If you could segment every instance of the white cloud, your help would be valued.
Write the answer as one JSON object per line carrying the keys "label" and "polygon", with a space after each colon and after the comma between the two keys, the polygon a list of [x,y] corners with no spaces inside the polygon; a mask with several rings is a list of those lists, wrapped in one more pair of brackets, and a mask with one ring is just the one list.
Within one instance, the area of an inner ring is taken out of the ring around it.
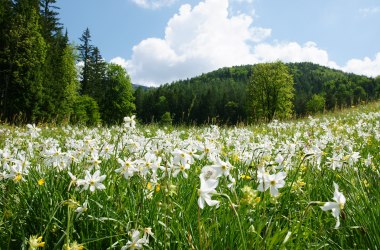
{"label": "white cloud", "polygon": [[139,6],[145,8],[151,9],[155,9],[160,8],[165,6],[169,6],[176,2],[176,0],[132,0],[132,2],[133,2]]}
{"label": "white cloud", "polygon": [[127,67],[128,63],[125,59],[120,57],[117,57],[112,59],[111,58],[110,63],[113,63],[121,66],[125,68]]}
{"label": "white cloud", "polygon": [[180,79],[185,79],[223,67],[280,60],[286,62],[311,62],[334,68],[371,76],[379,74],[380,52],[373,61],[368,58],[361,60],[350,60],[345,67],[340,67],[334,62],[330,60],[327,51],[320,48],[313,42],[308,42],[302,45],[295,42],[280,42],[270,43],[264,42],[271,34],[271,29],[253,26],[253,17],[246,14],[240,14],[230,15],[228,0],[205,0],[193,7],[187,4],[181,6],[178,12],[168,22],[163,39],[157,38],[149,38],[142,41],[133,48],[132,56],[128,61],[122,58],[114,58],[112,62],[119,64],[126,68],[132,79],[133,83],[147,85],[158,85]]}
{"label": "white cloud", "polygon": [[347,72],[352,72],[352,73],[364,75],[373,77],[380,76],[380,52],[375,56],[374,60],[369,59],[371,58],[366,57],[363,59],[353,59],[349,60],[345,66],[342,69]]}
{"label": "white cloud", "polygon": [[271,30],[258,27],[252,27],[252,17],[244,14],[236,15],[230,17],[228,12],[229,0],[206,0],[193,7],[187,4],[181,6],[178,13],[173,16],[169,21],[165,30],[165,39],[151,38],[144,40],[134,47],[132,57],[127,64],[127,69],[135,83],[150,84],[157,83],[159,84],[183,78],[190,77],[222,67],[240,64],[256,63],[257,62],[251,51],[253,43],[261,41],[270,35]]}
{"label": "white cloud", "polygon": [[274,45],[266,44],[258,44],[254,49],[254,54],[257,59],[261,62],[275,61],[279,60],[285,62],[310,62],[334,68],[340,68],[335,62],[329,60],[328,54],[325,50],[318,48],[316,43],[309,41],[302,46],[295,42],[285,43],[279,43]]}
{"label": "white cloud", "polygon": [[380,8],[378,5],[377,7],[367,8],[363,8],[359,9],[359,13],[365,17],[379,13],[380,13]]}

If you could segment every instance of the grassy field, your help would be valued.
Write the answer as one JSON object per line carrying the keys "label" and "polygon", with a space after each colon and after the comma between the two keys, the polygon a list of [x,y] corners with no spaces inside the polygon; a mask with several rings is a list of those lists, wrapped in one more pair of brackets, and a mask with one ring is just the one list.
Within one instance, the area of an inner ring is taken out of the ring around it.
{"label": "grassy field", "polygon": [[126,119],[122,126],[105,128],[27,126],[23,127],[0,125],[0,249],[107,249],[321,249],[380,249],[380,197],[379,173],[380,153],[380,105],[378,103],[335,114],[287,122],[273,122],[267,125],[247,127],[231,127],[173,128],[134,125],[133,118]]}

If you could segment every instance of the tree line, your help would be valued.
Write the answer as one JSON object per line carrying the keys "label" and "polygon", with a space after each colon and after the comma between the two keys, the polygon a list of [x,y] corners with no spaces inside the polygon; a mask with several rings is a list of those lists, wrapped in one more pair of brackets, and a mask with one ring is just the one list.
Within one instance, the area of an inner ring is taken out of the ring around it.
{"label": "tree line", "polygon": [[132,114],[135,109],[133,91],[130,78],[122,67],[117,65],[106,63],[97,47],[91,44],[91,37],[89,29],[85,30],[80,39],[81,43],[78,47],[69,43],[68,35],[59,20],[58,13],[59,8],[55,6],[56,0],[0,0],[0,120],[11,122],[33,122],[80,123],[91,125],[103,122],[109,124],[120,122],[124,116]]}
{"label": "tree line", "polygon": [[[279,62],[266,64],[247,65],[224,68],[189,79],[178,81],[155,88],[139,88],[135,90],[137,117],[145,123],[167,121],[177,124],[183,123],[192,124],[207,124],[211,123],[224,124],[236,124],[240,122],[248,123],[259,121],[268,121],[275,118],[279,119],[292,116],[296,117],[349,107],[365,102],[377,100],[380,96],[380,78],[371,78],[347,73],[311,63],[289,63],[285,64]],[[281,81],[269,76],[279,75]]]}

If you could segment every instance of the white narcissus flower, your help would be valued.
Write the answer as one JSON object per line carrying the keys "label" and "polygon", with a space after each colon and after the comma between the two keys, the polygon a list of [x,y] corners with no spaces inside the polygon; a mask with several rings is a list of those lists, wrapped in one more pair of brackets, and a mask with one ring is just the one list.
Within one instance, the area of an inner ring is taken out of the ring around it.
{"label": "white narcissus flower", "polygon": [[27,128],[29,129],[29,132],[32,138],[38,137],[39,135],[39,131],[40,133],[41,129],[35,126],[37,125],[34,124],[27,124]]}
{"label": "white narcissus flower", "polygon": [[204,179],[203,176],[200,176],[201,184],[201,186],[199,190],[198,189],[199,196],[198,200],[198,204],[201,209],[203,209],[205,205],[205,203],[210,206],[214,206],[219,204],[219,201],[211,199],[212,194],[213,194],[217,193],[215,189],[216,188],[218,184],[218,180],[212,179]]}
{"label": "white narcissus flower", "polygon": [[327,202],[320,208],[324,211],[332,210],[332,214],[336,219],[337,220],[336,223],[335,228],[338,228],[340,225],[340,221],[339,216],[340,218],[341,209],[342,211],[346,202],[346,199],[343,193],[339,192],[339,188],[338,184],[334,183],[335,190],[333,200],[336,202]]}
{"label": "white narcissus flower", "polygon": [[83,205],[76,208],[75,212],[79,213],[78,214],[78,216],[87,211],[88,209],[88,200],[86,200],[83,204]]}
{"label": "white narcissus flower", "polygon": [[180,149],[176,149],[172,152],[173,158],[173,163],[176,164],[180,164],[181,162],[185,162],[189,164],[191,164],[195,161],[194,160],[189,154],[184,151]]}
{"label": "white narcissus flower", "polygon": [[286,178],[286,172],[278,172],[278,173],[270,175],[266,173],[264,173],[260,174],[258,190],[264,192],[269,188],[270,190],[270,194],[276,198],[279,194],[278,188],[280,188],[284,187],[285,183],[284,179]]}
{"label": "white narcissus flower", "polygon": [[119,173],[123,175],[125,179],[128,179],[134,175],[134,173],[138,171],[135,166],[135,162],[128,158],[127,160],[122,159],[118,158],[117,161],[122,166],[114,171],[117,173]]}
{"label": "white narcissus flower", "polygon": [[69,171],[68,173],[70,177],[71,180],[69,186],[69,190],[71,187],[72,186],[76,186],[78,185],[77,181],[78,181],[77,177],[74,175]]}
{"label": "white narcissus flower", "polygon": [[230,171],[233,167],[227,159],[227,161],[223,161],[218,157],[216,157],[215,162],[215,164],[211,166],[218,172],[218,176],[223,176],[221,175],[228,176],[230,175]]}
{"label": "white narcissus flower", "polygon": [[129,128],[135,128],[136,124],[135,117],[135,115],[133,115],[129,117],[124,117],[124,127]]}
{"label": "white narcissus flower", "polygon": [[216,169],[211,166],[204,166],[201,170],[200,178],[204,178],[205,180],[210,179],[217,179],[218,177],[218,173]]}
{"label": "white narcissus flower", "polygon": [[373,158],[371,154],[368,154],[367,158],[364,160],[364,163],[366,167],[369,167],[372,163],[372,158]]}
{"label": "white narcissus flower", "polygon": [[95,171],[93,175],[92,176],[88,170],[85,170],[86,174],[85,179],[81,179],[77,181],[77,185],[83,185],[82,191],[85,190],[87,190],[89,188],[91,192],[93,192],[97,189],[101,190],[107,188],[101,183],[106,177],[106,175],[101,175],[100,177],[100,172],[99,170]]}
{"label": "white narcissus flower", "polygon": [[147,241],[145,237],[141,238],[140,237],[140,232],[137,230],[133,230],[132,233],[132,241],[128,241],[126,245],[121,248],[121,250],[132,249],[142,249],[144,244],[147,244]]}
{"label": "white narcissus flower", "polygon": [[178,163],[173,165],[172,168],[173,173],[173,177],[175,177],[179,174],[178,173],[182,172],[182,174],[184,178],[188,178],[188,174],[185,171],[190,169],[190,164],[187,162],[183,160],[179,162]]}

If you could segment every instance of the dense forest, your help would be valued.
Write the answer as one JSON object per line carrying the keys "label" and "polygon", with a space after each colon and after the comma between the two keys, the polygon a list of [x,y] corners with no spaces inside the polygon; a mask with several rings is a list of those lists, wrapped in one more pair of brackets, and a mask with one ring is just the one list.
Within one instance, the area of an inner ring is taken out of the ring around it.
{"label": "dense forest", "polygon": [[[137,116],[144,122],[166,122],[196,124],[212,123],[233,124],[250,121],[250,116],[247,97],[247,85],[252,79],[255,66],[247,65],[220,69],[194,78],[179,81],[156,88],[137,88],[135,92]],[[346,73],[311,63],[287,63],[287,67],[294,80],[295,95],[293,100],[294,116],[300,116],[347,107],[378,99],[380,95],[380,78],[372,78]]]}
{"label": "dense forest", "polygon": [[121,66],[106,63],[102,57],[98,48],[91,43],[90,31],[86,29],[80,39],[80,46],[74,46],[68,42],[68,34],[64,30],[58,16],[58,9],[55,5],[56,0],[0,0],[0,121],[14,122],[18,123],[33,122],[78,123],[89,125],[97,124],[102,121],[108,124],[120,122],[124,116],[132,114],[135,109],[131,82],[126,72]]}
{"label": "dense forest", "polygon": [[[15,123],[37,122],[62,123],[79,123],[87,125],[120,123],[124,116],[135,114],[143,123],[158,122],[169,124],[208,124],[212,123],[225,124],[236,124],[240,122],[254,122],[252,108],[252,99],[255,95],[249,88],[258,76],[253,73],[261,65],[249,65],[224,68],[196,77],[153,88],[138,87],[133,90],[131,80],[123,67],[108,63],[102,58],[99,48],[92,44],[90,30],[86,29],[80,39],[80,44],[76,46],[69,43],[68,35],[60,21],[56,0],[0,0],[0,121]],[[286,70],[293,78],[289,94],[292,98],[291,112],[287,111],[287,115],[300,116],[347,107],[378,99],[380,94],[380,80],[346,73],[310,63],[289,63]],[[282,117],[273,112],[266,120]]]}

